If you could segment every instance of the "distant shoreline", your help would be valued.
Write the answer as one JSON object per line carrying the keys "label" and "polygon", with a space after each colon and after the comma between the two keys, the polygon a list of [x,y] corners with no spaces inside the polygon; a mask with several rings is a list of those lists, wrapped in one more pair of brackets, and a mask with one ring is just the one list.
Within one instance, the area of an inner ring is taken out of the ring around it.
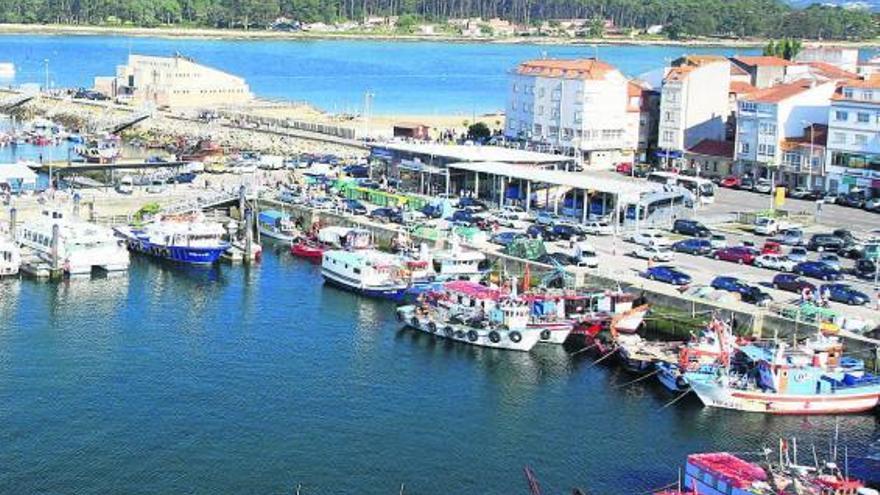
{"label": "distant shoreline", "polygon": [[[598,39],[553,37],[530,37],[478,38],[444,35],[413,35],[369,33],[297,32],[254,30],[169,27],[158,28],[86,26],[51,24],[0,24],[0,35],[19,34],[46,35],[102,35],[194,39],[251,40],[301,40],[305,41],[322,40],[407,41],[508,44],[568,45],[673,46],[735,48],[762,48],[769,41],[765,39],[699,39],[681,40],[610,37]],[[843,41],[817,42],[805,40],[805,45],[820,44],[866,48],[880,48],[880,40],[859,42]]]}

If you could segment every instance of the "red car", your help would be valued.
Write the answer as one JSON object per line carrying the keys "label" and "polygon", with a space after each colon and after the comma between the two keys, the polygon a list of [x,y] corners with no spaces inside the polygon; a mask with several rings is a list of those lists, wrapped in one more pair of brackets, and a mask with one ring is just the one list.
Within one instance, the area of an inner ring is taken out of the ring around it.
{"label": "red car", "polygon": [[718,260],[722,260],[742,264],[746,264],[750,265],[754,263],[755,258],[760,255],[760,252],[756,249],[750,247],[740,246],[718,249],[714,254],[713,257]]}
{"label": "red car", "polygon": [[740,179],[735,176],[727,176],[722,179],[719,184],[721,187],[730,188],[734,188],[738,187],[740,183]]}
{"label": "red car", "polygon": [[616,165],[616,171],[621,174],[626,175],[631,175],[633,171],[633,164],[626,162],[624,163],[620,163]]}

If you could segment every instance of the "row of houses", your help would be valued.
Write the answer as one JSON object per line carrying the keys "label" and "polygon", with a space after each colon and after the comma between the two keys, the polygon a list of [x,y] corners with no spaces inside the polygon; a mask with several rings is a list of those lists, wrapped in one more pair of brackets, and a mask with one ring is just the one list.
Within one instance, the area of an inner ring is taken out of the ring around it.
{"label": "row of houses", "polygon": [[547,146],[577,157],[590,169],[607,169],[621,163],[648,162],[709,177],[732,175],[771,179],[782,185],[846,193],[860,190],[872,197],[880,195],[880,65],[875,61],[859,63],[857,49],[820,47],[804,49],[793,61],[767,56],[690,55],[679,57],[654,75],[632,80],[606,62],[595,59],[567,60],[529,60],[515,67],[510,82],[505,136]]}

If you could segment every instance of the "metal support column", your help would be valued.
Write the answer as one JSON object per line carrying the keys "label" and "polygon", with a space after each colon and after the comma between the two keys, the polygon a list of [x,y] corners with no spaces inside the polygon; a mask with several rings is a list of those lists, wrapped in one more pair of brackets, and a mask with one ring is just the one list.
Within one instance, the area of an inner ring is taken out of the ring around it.
{"label": "metal support column", "polygon": [[526,203],[525,210],[527,213],[530,212],[531,204],[531,181],[527,179],[526,184]]}

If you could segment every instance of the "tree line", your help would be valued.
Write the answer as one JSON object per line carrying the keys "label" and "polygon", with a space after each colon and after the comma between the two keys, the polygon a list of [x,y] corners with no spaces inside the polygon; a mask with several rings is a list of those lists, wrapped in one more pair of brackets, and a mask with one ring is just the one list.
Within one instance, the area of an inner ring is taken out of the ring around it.
{"label": "tree line", "polygon": [[814,39],[859,40],[874,38],[878,33],[878,19],[871,11],[815,4],[805,9],[794,9],[781,0],[0,0],[0,22],[79,24],[124,24],[140,26],[184,25],[224,28],[264,28],[280,15],[301,22],[331,22],[362,19],[367,16],[412,16],[432,23],[458,17],[503,18],[517,23],[536,24],[549,19],[583,18],[612,20],[615,26],[625,29],[643,29],[655,25],[663,25],[670,38],[711,36],[730,37],[784,37]]}

